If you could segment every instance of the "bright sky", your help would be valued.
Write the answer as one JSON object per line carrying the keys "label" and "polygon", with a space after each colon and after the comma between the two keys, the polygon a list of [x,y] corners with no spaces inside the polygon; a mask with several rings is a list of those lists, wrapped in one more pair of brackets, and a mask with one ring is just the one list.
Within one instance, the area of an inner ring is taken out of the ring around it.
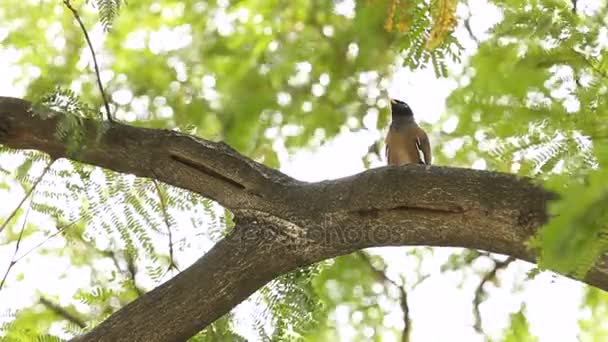
{"label": "bright sky", "polygon": [[[573,341],[577,339],[581,284],[564,278],[543,274],[531,281],[522,281],[531,265],[518,261],[501,273],[501,287],[486,286],[490,291],[489,299],[480,307],[485,329],[494,338],[498,338],[508,323],[508,314],[518,310],[523,300],[527,306],[527,314],[535,334],[543,341]],[[422,271],[433,275],[409,294],[414,341],[483,341],[473,330],[472,302],[475,288],[480,278],[471,272],[464,279],[460,273],[440,273],[439,267],[455,249],[436,249],[433,256],[424,260]],[[338,178],[364,171],[361,159],[371,144],[386,132],[375,130],[375,120],[373,112],[365,120],[368,130],[342,134],[320,148],[301,151],[291,156],[284,150],[279,151],[282,171],[298,179],[309,181]],[[60,295],[59,303],[69,303],[74,289],[88,282],[90,270],[82,269],[71,271],[69,278],[60,279],[53,276],[72,267],[66,258],[51,257],[37,255],[16,267],[11,278],[23,274],[28,276],[20,282],[0,291],[0,323],[10,318],[4,315],[3,309],[15,309],[37,300],[37,290],[43,290],[47,294]],[[398,68],[388,89],[389,96],[404,100],[411,105],[419,122],[435,123],[444,110],[444,100],[456,83],[451,80],[438,80],[431,69],[413,72]],[[0,45],[0,59],[8,63],[0,63],[0,96],[19,96],[23,91],[23,85],[14,84],[13,79],[18,76],[10,64],[18,59],[18,52],[4,49]],[[373,249],[389,261],[388,275],[395,280],[402,274],[409,280],[415,272],[413,260],[405,254],[406,248]],[[471,26],[477,37],[483,39],[488,28],[499,19],[500,13],[484,0],[470,0],[472,13]],[[22,196],[22,190],[15,190],[10,193],[0,192],[0,215],[4,216],[13,209],[14,199]],[[386,309],[391,311],[384,324],[399,327],[403,324],[398,306],[386,304]],[[4,273],[13,252],[13,245],[0,248],[0,274]],[[463,29],[459,29],[458,34],[470,54],[474,51],[474,44]],[[579,1],[579,8],[583,11],[591,10],[597,5],[593,0]],[[347,323],[348,311],[344,306],[335,315],[336,321]],[[344,323],[341,328],[342,340],[348,341],[352,330]],[[244,319],[252,308],[242,304],[237,318]],[[481,261],[473,266],[477,273],[492,266]],[[184,255],[181,264],[188,266],[198,255]],[[63,239],[52,239],[45,247],[64,245]],[[430,132],[431,144],[437,143],[436,134]],[[385,165],[383,160],[376,160],[371,166]],[[0,40],[6,32],[0,23]],[[459,14],[468,13],[463,6],[459,6]],[[23,252],[29,250],[35,243],[22,247]],[[101,31],[92,36],[99,43]],[[483,168],[485,163],[475,163],[474,167]],[[200,247],[207,250],[211,245],[205,244]],[[30,220],[41,220],[31,214]],[[453,66],[451,71],[457,71],[460,66]]]}

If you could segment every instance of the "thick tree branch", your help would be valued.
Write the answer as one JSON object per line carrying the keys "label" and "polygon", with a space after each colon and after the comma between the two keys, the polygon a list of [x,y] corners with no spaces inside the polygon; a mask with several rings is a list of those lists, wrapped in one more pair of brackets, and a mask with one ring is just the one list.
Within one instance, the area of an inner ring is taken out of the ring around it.
{"label": "thick tree branch", "polygon": [[[279,184],[275,181],[284,182],[295,181],[270,168],[242,156],[226,144],[211,142],[168,130],[155,130],[130,126],[117,123],[99,122],[87,119],[82,120],[87,139],[78,154],[73,156],[68,155],[63,141],[54,133],[63,115],[48,110],[34,109],[30,102],[14,98],[0,97],[0,143],[8,147],[19,149],[37,149],[58,158],[64,157],[117,171],[160,180],[169,184],[197,192],[217,201],[229,208],[251,208],[262,209],[268,200],[259,200],[272,194]],[[102,139],[97,139],[99,133]]]}
{"label": "thick tree branch", "polygon": [[[239,219],[232,234],[219,242],[202,258],[167,282],[121,309],[89,333],[73,341],[184,341],[220,317],[269,281],[281,274],[290,271],[297,262],[282,243],[272,244],[267,243],[277,231],[282,228],[275,223],[253,217]],[[266,239],[260,239],[259,235],[266,235]],[[131,315],[139,316],[135,321]]]}
{"label": "thick tree branch", "polygon": [[[535,258],[524,243],[547,219],[545,212],[547,201],[555,196],[524,179],[501,173],[444,167],[415,165],[372,169],[351,177],[315,183],[300,182],[242,156],[223,143],[216,143],[165,130],[156,130],[106,123],[100,139],[96,140],[100,123],[84,120],[86,135],[90,137],[76,156],[70,157],[55,133],[61,114],[33,112],[29,103],[18,99],[0,97],[0,144],[17,149],[35,149],[48,153],[55,158],[63,157],[118,171],[156,179],[212,198],[233,211],[237,225],[234,231],[191,266],[172,279],[123,308],[79,340],[86,341],[183,341],[220,317],[263,285],[279,275],[302,266],[367,247],[380,246],[419,245],[464,247],[499,253],[534,262]],[[605,260],[601,260],[584,280],[588,283],[608,291],[608,273]]]}

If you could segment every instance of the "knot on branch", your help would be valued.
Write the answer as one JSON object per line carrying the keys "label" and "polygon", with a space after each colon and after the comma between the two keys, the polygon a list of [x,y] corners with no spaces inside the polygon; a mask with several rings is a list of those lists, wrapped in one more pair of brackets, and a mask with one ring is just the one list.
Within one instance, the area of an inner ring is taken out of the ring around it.
{"label": "knot on branch", "polygon": [[306,239],[306,229],[292,222],[265,212],[251,209],[234,209],[236,229],[246,230],[244,237],[254,239],[263,243],[283,243],[296,244],[303,243]]}

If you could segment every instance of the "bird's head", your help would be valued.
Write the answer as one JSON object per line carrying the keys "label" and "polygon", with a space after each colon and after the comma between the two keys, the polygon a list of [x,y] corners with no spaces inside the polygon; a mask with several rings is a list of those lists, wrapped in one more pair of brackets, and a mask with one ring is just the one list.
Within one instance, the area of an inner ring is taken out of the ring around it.
{"label": "bird's head", "polygon": [[413,112],[409,105],[402,101],[394,99],[390,99],[391,105],[391,112],[393,117],[413,117]]}

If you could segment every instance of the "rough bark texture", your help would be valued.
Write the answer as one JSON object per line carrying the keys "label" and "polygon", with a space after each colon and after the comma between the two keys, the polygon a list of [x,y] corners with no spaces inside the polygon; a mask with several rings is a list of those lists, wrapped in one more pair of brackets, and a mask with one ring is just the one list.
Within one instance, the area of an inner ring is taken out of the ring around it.
{"label": "rough bark texture", "polygon": [[[61,116],[48,112],[35,112],[28,101],[0,97],[0,144],[17,149],[33,149],[45,152],[56,158],[63,157],[121,172],[152,178],[199,193],[234,211],[236,224],[234,232],[179,275],[121,309],[86,335],[79,337],[78,341],[184,341],[227,312],[273,278],[302,266],[367,247],[418,245],[467,247],[504,254],[534,262],[534,256],[525,246],[525,242],[546,220],[546,202],[555,196],[524,179],[501,173],[435,166],[430,167],[415,165],[372,169],[351,177],[314,183],[300,182],[243,156],[225,144],[208,141],[171,131],[138,128],[120,124],[103,124],[85,120],[87,141],[77,156],[67,156],[64,143],[54,135]],[[608,291],[608,273],[603,260],[588,275],[585,282]],[[98,140],[98,129],[104,129]]]}

